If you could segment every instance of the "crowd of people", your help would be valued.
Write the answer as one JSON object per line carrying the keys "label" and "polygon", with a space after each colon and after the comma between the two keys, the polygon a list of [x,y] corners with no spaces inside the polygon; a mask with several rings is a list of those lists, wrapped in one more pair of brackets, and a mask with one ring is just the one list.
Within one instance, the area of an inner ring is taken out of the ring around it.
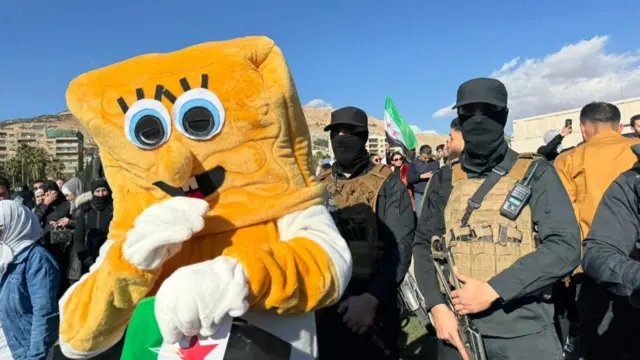
{"label": "crowd of people", "polygon": [[[347,218],[358,190],[334,191],[338,188],[370,183],[365,178],[387,171],[389,183],[401,184],[408,190],[401,194],[388,190],[389,185],[378,186],[377,201],[367,197],[375,187],[361,185],[360,203],[376,217],[378,233],[369,235],[383,252],[376,257],[379,271],[396,274],[396,284],[400,282],[412,260],[418,286],[441,344],[432,359],[477,359],[462,342],[458,320],[468,315],[482,336],[486,359],[640,359],[635,322],[638,311],[630,305],[629,296],[640,287],[637,241],[640,233],[638,163],[639,147],[634,154],[632,146],[639,144],[639,114],[628,120],[635,133],[622,135],[623,120],[619,109],[611,103],[595,102],[585,105],[580,112],[579,126],[583,139],[578,145],[562,149],[562,140],[574,130],[572,124],[545,134],[544,143],[535,154],[519,154],[508,147],[504,134],[508,113],[506,88],[498,80],[481,78],[460,85],[456,106],[458,117],[452,121],[449,142],[437,147],[435,157],[429,145],[422,146],[416,159],[415,150],[387,149],[386,154],[370,154],[370,161],[355,162],[365,152],[366,122],[361,114],[361,127],[352,126],[356,121],[342,119],[344,109],[334,111],[330,127],[332,147],[340,149],[332,166],[325,160],[318,170],[339,207],[335,209],[336,223],[350,245],[358,242]],[[392,291],[379,295],[380,275],[375,271],[353,292],[361,297],[378,299],[362,301],[359,317],[345,316],[343,326],[354,333],[337,332],[339,320],[325,328],[319,321],[320,357],[331,353],[326,359],[348,359],[366,353],[367,358],[399,358],[397,311]],[[433,262],[435,242],[447,245],[457,262],[455,277],[464,285],[447,298]],[[503,210],[505,202],[518,200],[511,191],[516,184],[527,184],[530,195],[518,212],[512,216]],[[386,329],[380,334],[394,355],[389,357],[373,342],[362,339],[367,337],[365,329]],[[348,351],[323,351],[330,343],[352,348]],[[354,145],[350,149],[342,145],[343,140]],[[354,267],[358,266],[360,256],[354,256]],[[415,213],[409,216],[412,200]],[[331,307],[319,312],[332,312]]]}
{"label": "crowd of people", "polygon": [[[562,140],[574,130],[572,125],[547,132],[537,153],[519,154],[510,148],[503,133],[509,113],[507,89],[498,79],[477,78],[460,85],[455,106],[458,116],[451,122],[448,142],[433,149],[428,145],[406,151],[388,146],[385,155],[367,152],[368,116],[363,110],[349,106],[333,111],[327,128],[336,160],[320,159],[315,175],[328,191],[326,206],[350,249],[353,262],[351,279],[340,302],[316,311],[319,359],[401,359],[402,347],[398,340],[401,328],[397,292],[413,260],[415,277],[440,343],[432,359],[478,359],[460,335],[460,316],[468,316],[482,336],[486,359],[640,359],[637,325],[640,282],[637,243],[640,236],[640,166],[639,115],[628,120],[636,135],[622,136],[623,121],[619,109],[611,103],[595,102],[585,105],[580,112],[579,126],[584,142],[563,150]],[[0,359],[50,359],[58,332],[58,299],[93,266],[108,235],[114,207],[108,182],[100,177],[88,185],[76,176],[68,180],[34,181],[31,187],[23,185],[12,191],[7,179],[0,179]],[[457,263],[453,276],[464,286],[452,289],[438,277],[433,257],[443,249],[452,253]],[[529,195],[520,197],[513,190],[516,185],[525,187]]]}
{"label": "crowd of people", "polygon": [[12,191],[8,179],[0,178],[0,273],[2,277],[0,287],[0,360],[27,359],[53,359],[54,353],[53,348],[57,340],[59,321],[58,301],[65,291],[85,274],[97,259],[100,248],[107,238],[113,213],[113,204],[110,187],[105,179],[94,179],[87,188],[82,178],[74,177],[67,181],[63,179],[34,181],[31,188],[23,184]]}

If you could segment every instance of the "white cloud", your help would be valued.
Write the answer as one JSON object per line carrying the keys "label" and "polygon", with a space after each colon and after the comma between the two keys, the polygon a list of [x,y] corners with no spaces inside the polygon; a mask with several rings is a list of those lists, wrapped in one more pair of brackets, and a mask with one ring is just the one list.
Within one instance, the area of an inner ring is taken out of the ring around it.
{"label": "white cloud", "polygon": [[324,100],[320,99],[313,99],[306,104],[306,106],[310,107],[319,108],[332,108],[331,104],[330,104]]}
{"label": "white cloud", "polygon": [[[631,97],[640,96],[640,52],[630,53],[619,53],[605,52],[609,36],[596,36],[589,40],[585,40],[565,46],[557,52],[548,55],[543,58],[520,60],[519,56],[503,64],[501,68],[489,76],[504,81],[509,93],[510,120],[580,107],[592,101],[613,101]],[[453,115],[450,105],[437,110],[432,116],[435,118]]]}
{"label": "white cloud", "polygon": [[432,117],[437,118],[445,117],[450,115],[453,114],[454,110],[453,112],[452,108],[455,104],[456,103],[451,103],[451,104],[436,111],[432,116]]}
{"label": "white cloud", "polygon": [[421,130],[418,126],[414,125],[410,125],[410,127],[414,132],[416,134],[420,133],[437,134],[437,132],[433,130]]}

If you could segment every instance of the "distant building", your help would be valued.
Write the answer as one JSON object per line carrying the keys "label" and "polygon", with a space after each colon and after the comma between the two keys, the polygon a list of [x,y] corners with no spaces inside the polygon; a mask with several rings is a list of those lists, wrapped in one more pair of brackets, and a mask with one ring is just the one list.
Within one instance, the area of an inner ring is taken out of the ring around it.
{"label": "distant building", "polygon": [[0,163],[5,161],[8,158],[15,155],[20,144],[25,144],[29,146],[42,148],[61,162],[65,166],[64,174],[70,177],[74,175],[77,170],[81,170],[83,166],[84,136],[79,130],[58,130],[53,126],[45,124],[27,124],[14,123],[0,128]]}
{"label": "distant building", "polygon": [[[518,152],[536,152],[539,147],[544,145],[543,136],[549,129],[556,129],[560,130],[564,125],[566,119],[572,119],[573,130],[572,134],[565,138],[562,144],[564,148],[575,146],[583,140],[580,130],[580,123],[579,116],[581,108],[568,110],[526,118],[514,120],[513,125],[513,137],[511,140],[511,147]],[[621,110],[621,121],[624,125],[623,134],[627,134],[633,132],[629,124],[630,118],[635,115],[640,114],[640,97],[611,102]]]}
{"label": "distant building", "polygon": [[370,134],[366,146],[369,152],[373,154],[384,155],[385,153],[386,139],[385,135],[374,134]]}

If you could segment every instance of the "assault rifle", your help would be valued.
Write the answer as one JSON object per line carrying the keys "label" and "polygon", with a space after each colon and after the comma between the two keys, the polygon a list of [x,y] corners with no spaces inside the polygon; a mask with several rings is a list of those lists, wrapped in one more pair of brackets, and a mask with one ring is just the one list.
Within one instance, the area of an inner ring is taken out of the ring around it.
{"label": "assault rifle", "polygon": [[411,274],[407,272],[399,288],[398,295],[398,303],[401,310],[406,310],[416,316],[423,327],[426,328],[431,324],[431,322],[428,316],[428,312],[426,309],[425,300],[418,288],[415,280]]}
{"label": "assault rifle", "polygon": [[467,315],[461,315],[456,312],[452,302],[452,288],[456,290],[461,288],[460,282],[454,275],[454,268],[455,264],[453,255],[444,242],[444,239],[435,236],[432,240],[433,253],[432,257],[439,280],[447,296],[448,305],[456,316],[458,323],[458,331],[462,342],[471,360],[487,360],[484,344],[481,336]]}

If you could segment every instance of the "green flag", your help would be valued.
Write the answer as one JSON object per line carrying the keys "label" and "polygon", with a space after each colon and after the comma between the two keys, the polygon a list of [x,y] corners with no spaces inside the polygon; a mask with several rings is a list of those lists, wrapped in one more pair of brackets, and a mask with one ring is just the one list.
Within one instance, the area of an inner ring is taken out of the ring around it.
{"label": "green flag", "polygon": [[[198,337],[186,338],[179,344],[164,344],[155,315],[155,297],[150,297],[142,300],[135,310],[127,329],[121,360],[218,360],[223,359],[229,337],[219,336],[219,332],[226,332],[223,324],[213,338],[202,339]],[[231,325],[230,318],[226,328],[227,335]]]}
{"label": "green flag", "polygon": [[405,121],[402,117],[389,96],[387,96],[385,104],[384,123],[387,141],[391,147],[395,147],[399,146],[403,148],[403,152],[406,154],[408,150],[416,149],[417,145],[417,139],[412,129]]}

